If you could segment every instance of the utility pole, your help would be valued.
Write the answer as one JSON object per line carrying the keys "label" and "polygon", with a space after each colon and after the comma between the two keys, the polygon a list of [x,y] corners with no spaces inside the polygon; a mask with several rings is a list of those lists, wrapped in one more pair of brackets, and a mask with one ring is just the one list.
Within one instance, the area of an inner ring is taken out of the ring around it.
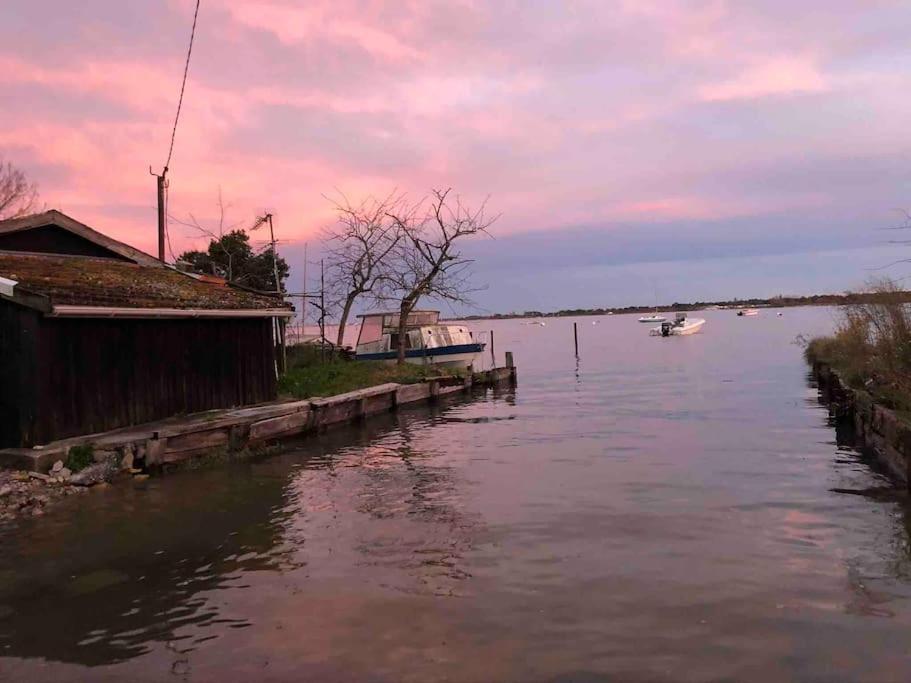
{"label": "utility pole", "polygon": [[163,264],[165,261],[165,233],[166,227],[165,223],[166,219],[165,194],[167,186],[166,176],[168,171],[168,167],[164,167],[161,175],[155,174],[150,166],[149,173],[156,177],[157,187],[157,206],[158,228],[158,258]]}
{"label": "utility pole", "polygon": [[308,289],[307,271],[308,261],[307,257],[308,251],[308,246],[305,241],[304,248],[303,281],[303,290],[305,294],[302,296],[301,303],[301,340],[302,342],[306,334],[307,303],[306,298],[306,293]]}
{"label": "utility pole", "polygon": [[324,353],[326,341],[325,336],[325,292],[324,269],[324,259],[321,259],[321,278],[320,301],[320,321],[321,353],[321,359],[324,359]]}
{"label": "utility pole", "polygon": [[273,222],[271,213],[267,213],[265,217],[268,220],[270,228],[270,238],[273,260],[274,279],[276,288],[276,293],[281,294],[281,289],[277,265],[277,256],[276,243],[274,235]]}

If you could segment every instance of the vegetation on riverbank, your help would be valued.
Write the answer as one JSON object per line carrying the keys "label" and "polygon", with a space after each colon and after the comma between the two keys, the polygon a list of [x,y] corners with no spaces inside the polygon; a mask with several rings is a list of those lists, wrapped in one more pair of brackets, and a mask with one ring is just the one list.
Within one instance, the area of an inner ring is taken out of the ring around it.
{"label": "vegetation on riverbank", "polygon": [[833,368],[848,386],[868,392],[878,402],[889,408],[906,413],[911,412],[911,309],[907,303],[907,293],[899,289],[894,282],[886,280],[876,283],[861,302],[848,304],[842,310],[835,332],[831,337],[817,338],[810,341],[804,352],[809,363],[822,362]]}
{"label": "vegetation on riverbank", "polygon": [[342,358],[337,355],[321,357],[320,347],[313,345],[297,345],[288,349],[288,370],[279,383],[279,393],[284,396],[296,398],[325,397],[391,382],[403,384],[412,384],[443,375],[456,376],[459,372],[434,365],[427,366],[407,364],[401,366],[375,361],[355,361]]}

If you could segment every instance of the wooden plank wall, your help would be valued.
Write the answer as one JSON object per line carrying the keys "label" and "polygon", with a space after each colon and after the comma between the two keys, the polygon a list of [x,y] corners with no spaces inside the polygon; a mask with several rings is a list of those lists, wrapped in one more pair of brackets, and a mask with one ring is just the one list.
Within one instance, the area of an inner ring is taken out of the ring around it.
{"label": "wooden plank wall", "polygon": [[276,398],[276,384],[270,319],[78,319],[42,318],[40,324],[35,382],[37,414],[30,442],[43,443],[70,436],[99,432],[185,413],[259,403]]}
{"label": "wooden plank wall", "polygon": [[0,299],[0,447],[20,446],[24,440],[32,440],[36,407],[36,395],[34,383],[30,380],[37,366],[35,353],[36,347],[35,341],[39,333],[39,313],[31,309]]}

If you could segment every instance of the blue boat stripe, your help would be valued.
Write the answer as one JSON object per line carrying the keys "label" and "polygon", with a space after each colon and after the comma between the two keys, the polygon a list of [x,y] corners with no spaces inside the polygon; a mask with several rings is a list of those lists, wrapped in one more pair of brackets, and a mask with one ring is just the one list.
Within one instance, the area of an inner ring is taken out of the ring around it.
{"label": "blue boat stripe", "polygon": [[[455,345],[443,347],[427,349],[410,349],[406,350],[406,358],[431,358],[466,353],[475,353],[483,351],[485,343],[470,343],[472,344]],[[397,351],[390,351],[388,352],[373,353],[363,354],[359,353],[355,355],[356,360],[384,360],[397,358]]]}

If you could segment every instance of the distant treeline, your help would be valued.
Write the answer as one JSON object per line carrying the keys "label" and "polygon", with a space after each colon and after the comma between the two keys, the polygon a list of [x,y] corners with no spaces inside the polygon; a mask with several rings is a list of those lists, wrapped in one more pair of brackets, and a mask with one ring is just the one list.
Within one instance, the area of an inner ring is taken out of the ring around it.
{"label": "distant treeline", "polygon": [[[860,292],[841,294],[822,294],[807,296],[781,296],[770,298],[739,299],[720,301],[683,303],[677,302],[670,305],[658,306],[657,310],[663,312],[690,311],[712,308],[779,307],[812,306],[838,306],[851,304],[876,303],[883,295],[878,292]],[[620,308],[572,309],[565,309],[553,312],[544,312],[532,310],[502,314],[467,316],[466,320],[529,318],[644,313],[656,310],[655,306],[629,306]],[[902,291],[897,293],[904,302],[911,302],[911,291]]]}

